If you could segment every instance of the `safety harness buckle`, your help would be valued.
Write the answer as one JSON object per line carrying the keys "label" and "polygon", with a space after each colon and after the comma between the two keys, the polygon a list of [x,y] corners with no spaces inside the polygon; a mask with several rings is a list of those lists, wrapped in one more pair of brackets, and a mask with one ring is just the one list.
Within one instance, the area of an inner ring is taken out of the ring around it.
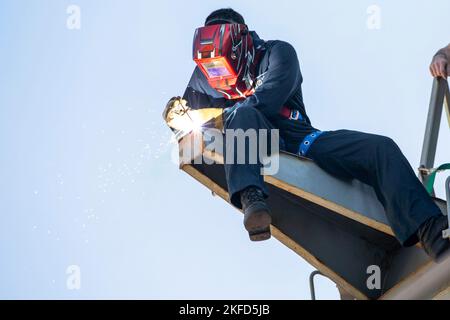
{"label": "safety harness buckle", "polygon": [[302,121],[303,119],[303,118],[300,111],[298,110],[290,109],[289,107],[285,106],[284,105],[281,109],[280,113],[284,118],[297,121],[298,120]]}
{"label": "safety harness buckle", "polygon": [[291,110],[289,118],[289,120],[297,120],[301,119],[301,115],[299,111],[297,110]]}

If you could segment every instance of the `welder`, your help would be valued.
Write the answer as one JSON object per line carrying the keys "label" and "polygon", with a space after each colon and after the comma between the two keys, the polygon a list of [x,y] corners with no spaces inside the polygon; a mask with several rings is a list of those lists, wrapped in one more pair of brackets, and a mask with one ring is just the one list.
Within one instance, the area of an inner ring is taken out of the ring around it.
{"label": "welder", "polygon": [[[197,29],[194,34],[193,59],[197,64],[183,97],[189,107],[193,109],[218,107],[224,109],[227,115],[224,125],[227,130],[270,129],[279,129],[280,144],[285,151],[310,158],[321,168],[332,175],[342,179],[357,179],[373,187],[379,200],[385,209],[388,221],[399,242],[404,246],[411,246],[420,241],[427,254],[436,260],[449,246],[450,242],[442,238],[442,231],[447,228],[447,221],[419,180],[402,152],[393,140],[385,136],[348,130],[322,131],[313,126],[306,112],[302,94],[302,77],[296,52],[292,45],[284,41],[264,41],[253,31],[249,30],[242,16],[234,10],[228,8],[214,11],[206,19],[204,26]],[[269,195],[260,172],[262,163],[252,164],[224,163],[231,204],[244,210],[244,225],[253,241],[270,239],[271,212],[265,201]],[[166,108],[170,108],[175,103],[179,103],[180,98],[175,97],[170,100]]]}

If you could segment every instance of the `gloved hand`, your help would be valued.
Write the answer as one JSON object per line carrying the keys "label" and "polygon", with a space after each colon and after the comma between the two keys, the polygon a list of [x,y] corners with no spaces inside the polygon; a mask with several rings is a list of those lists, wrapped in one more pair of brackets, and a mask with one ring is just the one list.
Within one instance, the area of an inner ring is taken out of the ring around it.
{"label": "gloved hand", "polygon": [[172,97],[168,102],[164,110],[162,115],[168,126],[174,131],[188,133],[194,129],[201,127],[202,128],[216,128],[222,130],[227,119],[232,116],[234,110],[236,110],[241,104],[236,104],[232,107],[224,109],[220,108],[202,108],[193,110],[187,105],[187,101],[178,96],[176,97]]}
{"label": "gloved hand", "polygon": [[187,101],[178,96],[176,97],[172,97],[167,103],[162,115],[164,120],[169,124],[176,116],[180,116],[184,115],[187,111],[188,109],[187,105]]}

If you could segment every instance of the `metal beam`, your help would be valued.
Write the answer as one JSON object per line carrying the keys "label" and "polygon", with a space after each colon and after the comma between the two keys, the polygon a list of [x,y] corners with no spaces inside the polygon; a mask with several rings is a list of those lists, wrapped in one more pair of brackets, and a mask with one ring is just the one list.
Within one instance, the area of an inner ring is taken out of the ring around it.
{"label": "metal beam", "polygon": [[[275,237],[302,257],[322,273],[357,299],[377,299],[387,291],[415,274],[416,270],[429,263],[429,259],[420,247],[402,248],[394,238],[386,233],[376,229],[370,223],[366,225],[362,220],[358,221],[338,213],[339,205],[329,206],[318,198],[305,199],[305,195],[309,194],[311,186],[306,187],[305,193],[299,189],[298,182],[290,181],[293,185],[283,184],[272,184],[266,181],[271,196],[267,201],[272,210],[273,219],[272,232]],[[186,165],[181,168],[199,181],[216,194],[227,201],[228,198],[224,168],[221,164],[211,165]],[[296,173],[311,170],[310,165],[315,166],[313,162],[281,153],[280,177],[288,177],[287,172],[293,173],[286,161],[296,161],[298,166]],[[373,265],[380,266],[382,288],[370,290],[367,286],[367,267]],[[326,187],[333,179],[318,175],[316,183]],[[337,190],[357,194],[357,187],[350,185],[343,185]],[[369,203],[372,203],[366,195],[362,197]]]}
{"label": "metal beam", "polygon": [[400,282],[383,295],[380,299],[385,300],[428,300],[437,296],[441,292],[448,289],[450,286],[450,252],[446,253],[439,263],[430,262],[418,270],[406,279]]}

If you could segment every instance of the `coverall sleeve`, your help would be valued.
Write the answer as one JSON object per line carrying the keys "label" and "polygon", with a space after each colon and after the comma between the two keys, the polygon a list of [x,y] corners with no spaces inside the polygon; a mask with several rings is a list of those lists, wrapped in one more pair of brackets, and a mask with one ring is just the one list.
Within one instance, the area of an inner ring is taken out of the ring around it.
{"label": "coverall sleeve", "polygon": [[268,67],[262,80],[263,82],[256,90],[254,94],[248,97],[242,102],[240,107],[254,107],[258,109],[269,118],[277,117],[281,113],[281,108],[296,91],[301,83],[302,79],[298,58],[295,49],[288,42],[279,41],[270,49],[269,56]]}
{"label": "coverall sleeve", "polygon": [[212,108],[216,108],[225,107],[226,99],[221,95],[213,89],[210,86],[206,78],[199,68],[196,67],[192,75],[188,85],[184,93],[183,97],[187,102],[188,107],[193,109]]}

